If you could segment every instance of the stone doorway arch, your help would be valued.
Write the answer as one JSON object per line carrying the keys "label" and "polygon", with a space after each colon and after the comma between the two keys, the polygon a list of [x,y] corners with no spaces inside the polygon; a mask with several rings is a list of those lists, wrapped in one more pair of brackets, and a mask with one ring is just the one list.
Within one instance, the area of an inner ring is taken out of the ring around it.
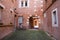
{"label": "stone doorway arch", "polygon": [[38,16],[30,16],[29,21],[29,28],[34,29],[35,28],[39,28],[39,20]]}

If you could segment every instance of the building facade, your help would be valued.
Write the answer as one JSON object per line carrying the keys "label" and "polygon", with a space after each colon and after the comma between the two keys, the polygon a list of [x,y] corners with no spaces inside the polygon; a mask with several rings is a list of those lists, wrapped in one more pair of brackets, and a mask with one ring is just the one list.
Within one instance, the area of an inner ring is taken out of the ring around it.
{"label": "building facade", "polygon": [[43,4],[43,1],[39,0],[0,0],[0,39],[4,38],[5,36],[9,34],[15,30],[17,29],[15,28],[21,29],[19,28],[28,29],[33,29],[35,28],[40,29],[44,29],[42,28],[43,18],[42,14],[43,8],[42,10],[43,5],[40,4]]}
{"label": "building facade", "polygon": [[14,9],[16,5],[15,4],[15,0],[0,0],[0,39],[1,39],[12,32],[13,31],[15,27],[14,26],[14,18],[15,12],[12,10]]}
{"label": "building facade", "polygon": [[[43,18],[42,13],[43,9],[41,8],[41,4],[44,4],[43,3],[43,1],[39,0],[17,0],[18,3],[16,4],[18,4],[16,10],[14,11],[18,13],[15,15],[17,15],[16,19],[17,23],[16,21],[16,25],[19,29],[19,26],[21,28],[30,29],[39,28],[37,29],[41,28],[42,30],[42,25],[41,25],[43,21],[42,22]],[[42,6],[43,6],[43,5],[42,5]]]}
{"label": "building facade", "polygon": [[[59,4],[60,0],[0,0],[0,39],[1,39],[15,30],[17,29],[15,28],[21,29],[19,28],[28,29],[38,29],[43,30],[50,34],[52,36],[57,40],[60,40],[60,37],[59,39],[60,35],[59,32],[60,34],[60,26],[59,28],[60,24],[60,20],[59,22],[60,18],[60,5]],[[3,34],[4,34],[4,35],[3,36]]]}
{"label": "building facade", "polygon": [[56,40],[60,40],[60,37],[59,39],[60,35],[59,32],[60,34],[60,20],[59,22],[60,18],[60,3],[59,5],[60,1],[60,0],[44,0],[44,9],[43,7],[44,11],[43,13],[44,17],[44,27],[45,25],[44,30],[46,31],[53,36]]}

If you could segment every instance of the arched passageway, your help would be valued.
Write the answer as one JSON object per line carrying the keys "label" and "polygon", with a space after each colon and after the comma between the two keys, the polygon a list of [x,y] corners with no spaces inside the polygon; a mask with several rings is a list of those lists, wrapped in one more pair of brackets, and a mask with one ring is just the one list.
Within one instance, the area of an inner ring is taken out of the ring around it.
{"label": "arched passageway", "polygon": [[35,28],[39,28],[39,22],[38,24],[39,18],[36,16],[31,16],[29,19],[29,25],[30,27],[28,28],[34,29]]}

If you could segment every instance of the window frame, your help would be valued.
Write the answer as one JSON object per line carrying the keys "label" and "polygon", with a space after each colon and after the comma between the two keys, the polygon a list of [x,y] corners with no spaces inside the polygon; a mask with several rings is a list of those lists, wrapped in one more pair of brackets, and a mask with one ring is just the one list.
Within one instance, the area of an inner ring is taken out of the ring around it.
{"label": "window frame", "polygon": [[24,6],[24,2],[22,0],[21,2],[21,7],[23,7]]}
{"label": "window frame", "polygon": [[28,4],[28,1],[25,1],[25,5],[27,8]]}
{"label": "window frame", "polygon": [[[21,23],[22,24],[23,22],[23,16],[19,16],[18,19],[18,23]],[[21,21],[22,21],[22,22],[21,22]]]}
{"label": "window frame", "polygon": [[[56,7],[53,11],[52,9],[52,26],[54,27],[58,27],[58,14],[57,9]],[[54,20],[55,22],[53,15],[54,17],[54,11],[56,11],[56,20],[57,24],[55,24],[55,23]]]}
{"label": "window frame", "polygon": [[[29,0],[24,0],[26,1],[21,0],[19,0],[19,8],[22,8],[27,7],[25,8],[29,7]],[[22,1],[23,1],[23,7],[20,5],[22,5],[21,2]],[[25,6],[25,2],[27,1],[27,6]]]}

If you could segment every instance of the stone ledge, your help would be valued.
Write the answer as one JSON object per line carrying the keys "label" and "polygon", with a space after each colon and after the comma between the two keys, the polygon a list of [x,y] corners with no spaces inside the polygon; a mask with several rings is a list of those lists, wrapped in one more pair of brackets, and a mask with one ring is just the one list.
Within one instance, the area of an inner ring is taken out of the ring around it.
{"label": "stone ledge", "polygon": [[10,27],[15,26],[13,25],[0,25],[0,27],[5,27],[9,26]]}
{"label": "stone ledge", "polygon": [[54,34],[50,34],[47,32],[45,32],[48,36],[52,38],[52,40],[56,40],[56,38],[52,35]]}
{"label": "stone ledge", "polygon": [[7,33],[6,32],[4,36],[1,36],[0,40],[4,40],[6,37],[10,37],[12,35],[13,31],[11,31]]}

